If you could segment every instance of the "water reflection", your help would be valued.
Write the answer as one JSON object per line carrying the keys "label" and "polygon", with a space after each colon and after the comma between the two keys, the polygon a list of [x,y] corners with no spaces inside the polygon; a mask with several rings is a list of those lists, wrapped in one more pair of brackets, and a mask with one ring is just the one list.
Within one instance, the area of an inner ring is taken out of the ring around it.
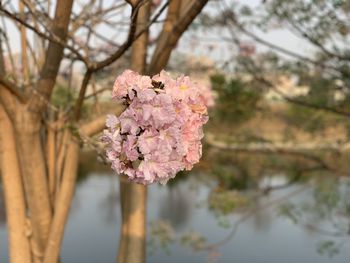
{"label": "water reflection", "polygon": [[0,226],[4,226],[6,223],[6,219],[5,204],[4,200],[3,189],[2,185],[0,185]]}
{"label": "water reflection", "polygon": [[[154,185],[149,188],[148,211],[148,245],[147,262],[268,262],[272,263],[321,262],[347,262],[350,257],[349,231],[350,227],[350,178],[336,176],[331,172],[316,170],[305,172],[292,184],[288,184],[298,172],[312,166],[309,160],[298,158],[281,158],[252,155],[237,155],[226,154],[222,156],[208,150],[204,160],[191,174],[183,175],[166,186]],[[118,178],[109,172],[108,168],[95,162],[93,157],[87,155],[82,160],[77,189],[67,227],[62,252],[61,262],[115,262],[119,240],[121,219]],[[0,199],[0,246],[1,262],[8,262],[3,200]],[[254,169],[245,166],[257,165]],[[222,166],[219,170],[216,165]],[[243,182],[238,181],[242,177]]]}
{"label": "water reflection", "polygon": [[194,210],[194,205],[195,197],[192,192],[186,191],[181,187],[178,184],[172,187],[169,187],[167,194],[161,201],[160,199],[160,205],[159,218],[169,221],[173,227],[179,229],[183,226],[187,224]]}
{"label": "water reflection", "polygon": [[121,211],[117,210],[119,206],[115,205],[120,203],[120,198],[117,181],[112,179],[111,177],[111,181],[108,187],[108,189],[106,189],[107,192],[105,196],[101,201],[99,204],[100,212],[101,216],[103,217],[106,224],[113,224],[117,219],[117,214]]}

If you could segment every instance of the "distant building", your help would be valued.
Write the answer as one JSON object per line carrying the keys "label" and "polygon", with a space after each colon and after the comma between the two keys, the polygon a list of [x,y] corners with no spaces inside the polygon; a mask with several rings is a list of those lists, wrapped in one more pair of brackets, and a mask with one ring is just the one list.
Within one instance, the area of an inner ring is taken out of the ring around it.
{"label": "distant building", "polygon": [[269,89],[267,93],[265,94],[265,98],[268,100],[283,100],[283,97],[296,97],[300,96],[307,95],[310,89],[310,87],[303,85],[298,85],[297,83],[297,79],[295,78],[284,75],[282,75],[269,80],[275,85],[275,89]]}

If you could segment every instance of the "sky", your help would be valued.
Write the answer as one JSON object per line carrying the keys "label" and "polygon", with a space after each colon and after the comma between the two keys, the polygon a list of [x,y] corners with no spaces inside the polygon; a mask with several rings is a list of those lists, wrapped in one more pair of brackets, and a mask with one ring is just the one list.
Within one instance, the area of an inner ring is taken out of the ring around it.
{"label": "sky", "polygon": [[[188,34],[183,37],[181,44],[184,49],[189,51],[193,54],[208,56],[214,60],[218,61],[227,59],[228,56],[236,47],[223,42],[221,38],[226,33],[219,29],[218,31],[202,32],[194,37]],[[256,35],[265,40],[273,44],[298,53],[305,56],[311,56],[316,50],[316,48],[303,39],[298,37],[287,29],[278,28],[271,30],[267,33],[254,29],[251,31]],[[262,2],[261,0],[219,0],[215,2],[223,1],[227,5],[233,2],[237,3],[239,5],[246,5],[253,9],[261,8]],[[255,43],[257,52],[267,51],[268,49],[264,46],[255,42],[251,39],[247,37],[242,37],[242,40],[247,43]],[[205,7],[204,12],[213,13],[217,8],[217,3],[213,2]],[[212,45],[214,47],[210,52],[206,46]]]}
{"label": "sky", "polygon": [[[195,55],[208,57],[215,61],[220,61],[226,59],[229,53],[233,49],[232,45],[225,43],[221,39],[223,32],[221,31],[210,31],[210,33],[197,34],[194,38],[192,34],[186,34],[181,40],[178,46],[182,53],[186,53]],[[266,33],[255,30],[254,33],[262,38],[282,47],[289,50],[296,51],[301,54],[308,55],[314,52],[315,48],[302,39],[297,37],[287,30],[285,29],[276,29]],[[19,50],[20,46],[19,35],[15,26],[11,23],[5,22],[7,27],[11,45],[11,49],[15,52]],[[112,36],[114,42],[123,42],[126,36],[126,28],[116,35],[109,27],[103,26],[99,28],[99,33],[100,33],[106,36]],[[235,0],[240,5],[246,4],[253,9],[260,8],[261,0]],[[216,0],[218,1],[213,1],[205,7],[204,11],[210,13],[215,11],[219,1],[224,1],[227,5],[234,0]],[[79,10],[80,4],[84,4],[85,0],[77,0],[74,5],[74,10]],[[264,51],[267,49],[261,45],[257,45],[257,51]],[[33,35],[28,29],[28,38],[33,40]],[[14,7],[18,5],[17,1],[10,1]],[[128,19],[128,15],[124,13],[123,15],[124,19]],[[0,22],[1,29],[3,27],[2,20]],[[112,1],[105,1],[108,5]],[[253,41],[246,39],[248,43]],[[159,28],[158,24],[155,28]],[[209,45],[212,49],[208,49]]]}

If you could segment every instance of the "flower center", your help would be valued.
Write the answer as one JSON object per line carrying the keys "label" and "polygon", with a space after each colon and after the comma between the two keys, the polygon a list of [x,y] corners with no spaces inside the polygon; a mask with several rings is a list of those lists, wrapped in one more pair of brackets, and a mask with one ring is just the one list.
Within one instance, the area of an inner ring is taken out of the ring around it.
{"label": "flower center", "polygon": [[188,86],[184,85],[182,85],[178,88],[183,91],[184,91],[188,89]]}

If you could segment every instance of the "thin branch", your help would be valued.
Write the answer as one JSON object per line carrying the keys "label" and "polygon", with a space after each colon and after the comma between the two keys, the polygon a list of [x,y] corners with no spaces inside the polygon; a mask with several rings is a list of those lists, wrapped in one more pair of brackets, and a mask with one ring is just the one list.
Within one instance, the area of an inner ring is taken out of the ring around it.
{"label": "thin branch", "polygon": [[[340,115],[345,117],[350,118],[350,112],[348,112],[331,107],[320,105],[314,104],[289,97],[279,90],[273,83],[269,81],[265,78],[261,76],[257,76],[257,74],[253,73],[253,77],[257,80],[264,84],[266,86],[273,89],[276,93],[280,95],[285,101],[305,107],[328,112]],[[253,71],[249,72],[252,73],[252,72]]]}
{"label": "thin branch", "polygon": [[131,19],[131,23],[128,35],[126,42],[122,45],[120,47],[113,55],[100,62],[94,64],[94,66],[88,68],[84,76],[81,87],[79,92],[79,96],[75,106],[75,112],[74,116],[77,121],[80,117],[80,113],[82,105],[83,104],[87,86],[93,73],[96,72],[112,63],[122,56],[125,52],[132,44],[135,40],[139,38],[159,17],[169,4],[168,0],[163,6],[162,6],[158,12],[145,27],[144,29],[139,31],[135,36],[137,16],[138,10],[140,6],[144,3],[141,1],[137,8],[132,9]]}
{"label": "thin branch", "polygon": [[85,96],[84,99],[85,100],[89,99],[96,96],[97,95],[105,91],[110,90],[112,89],[110,88],[104,88],[97,90],[94,92],[90,94]]}
{"label": "thin branch", "polygon": [[76,103],[74,115],[76,120],[80,119],[81,109],[83,103],[87,87],[90,80],[93,72],[91,69],[87,69],[82,82],[81,87],[79,91],[79,96]]}
{"label": "thin branch", "polygon": [[32,31],[41,37],[59,45],[69,50],[78,57],[76,58],[82,61],[82,62],[86,64],[88,63],[85,57],[82,56],[78,50],[77,50],[73,47],[69,45],[64,41],[60,38],[50,33],[52,35],[48,35],[38,30],[33,26],[24,21],[19,17],[6,9],[0,6],[0,13],[2,12],[3,13],[8,17],[24,26]]}
{"label": "thin branch", "polygon": [[[323,44],[313,37],[308,33],[304,30],[297,24],[295,22],[292,18],[287,16],[288,17],[285,17],[293,29],[297,31],[298,33],[299,34],[306,39],[311,43],[317,47],[324,53],[330,57],[333,57],[338,59],[341,60],[349,61],[350,59],[350,57],[348,56],[343,56],[339,54],[333,52],[326,48]],[[273,12],[277,15],[280,15],[275,12]]]}
{"label": "thin branch", "polygon": [[87,87],[93,73],[109,65],[117,59],[124,54],[124,53],[131,45],[133,41],[134,36],[136,29],[136,25],[138,10],[140,9],[136,8],[132,8],[131,17],[131,22],[128,36],[126,42],[111,56],[102,61],[95,64],[92,68],[88,68],[84,76],[81,87],[79,91],[79,96],[76,103],[74,115],[76,120],[80,119],[81,108],[84,101],[84,99]]}
{"label": "thin branch", "polygon": [[97,71],[109,65],[122,56],[128,48],[132,45],[133,41],[141,35],[142,34],[139,34],[135,37],[137,17],[139,9],[145,2],[150,0],[146,0],[142,1],[139,1],[135,8],[133,7],[131,15],[131,22],[127,39],[125,43],[121,45],[119,49],[111,56],[102,61],[99,62],[95,64],[92,68],[93,71]]}
{"label": "thin branch", "polygon": [[9,39],[7,35],[7,28],[4,17],[1,17],[2,27],[3,25],[4,30],[1,30],[1,27],[0,30],[0,34],[2,34],[4,41],[4,43],[6,47],[9,60],[11,64],[12,70],[12,72],[11,73],[15,76],[14,81],[17,83],[15,75],[15,64],[13,56],[13,54],[11,46],[9,42]]}
{"label": "thin branch", "polygon": [[[243,213],[234,223],[231,229],[223,239],[214,243],[205,245],[199,248],[199,250],[203,251],[204,250],[212,250],[224,245],[231,241],[239,229],[240,224],[244,222],[256,214],[257,211],[257,207],[252,207],[254,208],[247,209]],[[297,195],[309,189],[311,185],[307,184],[306,185],[295,190],[283,196],[271,201],[264,204],[260,207],[258,207],[259,210],[262,211],[266,210],[284,202],[292,197]]]}
{"label": "thin branch", "polygon": [[249,31],[240,23],[235,19],[231,18],[234,25],[243,33],[251,38],[257,42],[261,44],[277,51],[285,54],[292,57],[297,58],[315,65],[320,66],[324,68],[328,68],[336,71],[340,71],[339,68],[319,62],[308,57],[302,55],[298,53],[284,48],[267,41],[259,37],[253,33]]}

